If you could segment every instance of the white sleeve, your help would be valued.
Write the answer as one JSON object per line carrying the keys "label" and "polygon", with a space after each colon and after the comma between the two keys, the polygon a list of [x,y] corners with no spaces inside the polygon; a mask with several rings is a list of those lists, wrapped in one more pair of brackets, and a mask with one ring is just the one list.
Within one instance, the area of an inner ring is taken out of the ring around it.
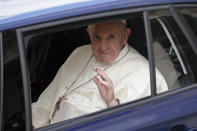
{"label": "white sleeve", "polygon": [[66,61],[60,68],[56,74],[54,78],[50,84],[48,86],[42,93],[39,97],[38,101],[34,103],[34,105],[36,104],[43,108],[48,110],[49,111],[51,110],[55,99],[59,89],[60,83],[62,78],[60,77],[65,76],[61,74],[66,74],[67,66],[73,58],[73,55],[74,57],[77,51],[78,53],[78,47],[68,58]]}
{"label": "white sleeve", "polygon": [[[33,126],[36,127],[43,126],[48,123],[50,118],[51,112],[54,107],[54,102],[55,104],[56,100],[60,94],[58,94],[60,89],[63,85],[62,84],[62,80],[65,81],[66,81],[66,76],[70,70],[69,70],[73,65],[73,60],[81,54],[79,53],[84,51],[84,49],[87,50],[87,46],[83,46],[76,49],[75,49],[58,71],[54,79],[53,80],[40,96],[37,102],[33,103],[32,104],[32,116]],[[82,55],[81,57],[83,57]]]}
{"label": "white sleeve", "polygon": [[32,124],[34,128],[36,128],[41,127],[48,124],[49,122],[49,111],[47,110],[35,103],[32,103]]}

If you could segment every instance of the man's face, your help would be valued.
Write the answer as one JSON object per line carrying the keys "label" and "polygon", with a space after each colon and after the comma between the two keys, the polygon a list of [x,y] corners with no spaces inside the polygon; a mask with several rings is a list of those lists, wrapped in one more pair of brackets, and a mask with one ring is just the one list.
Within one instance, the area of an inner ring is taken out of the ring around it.
{"label": "man's face", "polygon": [[121,22],[117,21],[118,22],[113,22],[100,24],[92,25],[88,27],[88,31],[90,36],[91,42],[92,47],[94,56],[96,59],[98,61],[103,64],[111,64],[118,56],[120,52],[126,43],[129,35],[130,33],[130,29],[124,27],[124,26]]}

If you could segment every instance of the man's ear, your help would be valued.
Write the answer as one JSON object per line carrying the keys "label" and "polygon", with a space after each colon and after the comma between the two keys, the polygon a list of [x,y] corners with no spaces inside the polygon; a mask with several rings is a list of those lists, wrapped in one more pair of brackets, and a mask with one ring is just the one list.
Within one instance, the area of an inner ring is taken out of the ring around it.
{"label": "man's ear", "polygon": [[130,28],[126,28],[125,33],[125,39],[124,43],[127,43],[128,39],[128,37],[129,37],[131,33],[131,29]]}
{"label": "man's ear", "polygon": [[128,40],[128,36],[129,37],[131,33],[131,29],[130,28],[126,28],[126,35]]}

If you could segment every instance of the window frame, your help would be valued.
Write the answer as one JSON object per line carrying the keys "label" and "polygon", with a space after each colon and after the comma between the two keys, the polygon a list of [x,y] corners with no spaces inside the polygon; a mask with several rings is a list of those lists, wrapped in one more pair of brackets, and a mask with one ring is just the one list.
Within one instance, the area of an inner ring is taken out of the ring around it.
{"label": "window frame", "polygon": [[22,43],[21,45],[22,41],[22,37],[21,35],[22,35],[20,31],[18,30],[16,30],[17,40],[19,53],[20,63],[22,75],[22,82],[24,95],[24,99],[25,115],[25,130],[27,131],[31,131],[32,129],[32,122],[31,107],[31,103],[30,105],[31,101],[30,92],[31,92],[29,88],[30,87],[28,77],[29,79],[28,74],[26,62],[26,58],[24,50],[24,47]]}
{"label": "window frame", "polygon": [[150,77],[151,89],[151,97],[155,96],[157,95],[156,86],[156,80],[155,67],[154,52],[153,45],[152,34],[150,20],[149,13],[148,11],[144,11],[143,13],[144,17],[144,21],[145,31],[147,46],[149,62]]}
{"label": "window frame", "polygon": [[3,128],[3,106],[4,96],[3,98],[4,94],[3,96],[4,89],[3,74],[4,73],[3,68],[3,41],[2,32],[0,32],[0,130],[4,129]]}
{"label": "window frame", "polygon": [[[188,90],[192,89],[197,88],[197,84],[192,84],[194,85],[187,86],[187,88],[181,88],[176,90],[161,94],[157,95],[156,92],[155,67],[154,60],[154,55],[152,41],[151,25],[150,24],[149,11],[163,9],[170,10],[174,19],[175,19],[175,16],[179,18],[180,19],[176,14],[172,5],[155,5],[157,6],[146,7],[142,7],[129,9],[125,9],[113,11],[101,12],[93,14],[89,14],[84,16],[78,16],[71,18],[67,18],[60,20],[49,22],[39,24],[20,28],[16,30],[17,34],[18,44],[19,48],[19,52],[21,64],[23,83],[24,93],[25,105],[26,131],[31,130],[31,126],[32,122],[31,117],[31,103],[30,90],[27,66],[25,54],[25,47],[23,39],[24,32],[25,33],[29,31],[52,27],[57,25],[68,24],[73,24],[74,26],[78,24],[84,24],[81,22],[85,22],[86,25],[91,22],[99,19],[100,20],[104,20],[108,17],[111,21],[114,18],[125,18],[126,14],[141,12],[144,18],[146,41],[148,46],[148,54],[150,67],[151,91],[151,97],[147,97],[139,100],[126,103],[121,105],[117,107],[111,108],[110,110],[106,109],[98,112],[89,114],[84,117],[83,116],[75,119],[63,121],[58,123],[49,125],[45,127],[36,129],[37,130],[45,130],[64,129],[78,124],[82,124],[87,122],[93,120],[110,115],[114,114],[114,113],[129,109],[134,107],[154,101],[162,99],[172,95],[175,95]],[[187,28],[183,30],[187,30]],[[175,15],[172,14],[174,13]]]}

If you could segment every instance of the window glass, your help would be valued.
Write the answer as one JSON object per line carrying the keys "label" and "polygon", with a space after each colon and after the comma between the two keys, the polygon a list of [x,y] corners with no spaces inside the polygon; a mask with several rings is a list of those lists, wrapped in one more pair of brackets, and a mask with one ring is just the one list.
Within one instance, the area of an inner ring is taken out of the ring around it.
{"label": "window glass", "polygon": [[4,122],[4,130],[8,131],[19,130],[25,130],[25,126],[24,115],[25,117],[24,110],[23,90],[23,89],[21,73],[19,57],[19,54],[17,44],[16,34],[14,30],[10,31],[3,32],[3,56],[4,80],[4,104],[3,108]]}
{"label": "window glass", "polygon": [[187,22],[193,30],[196,35],[197,35],[197,8],[180,8],[182,9],[178,9],[184,17],[185,18]]}
{"label": "window glass", "polygon": [[155,64],[157,68],[165,78],[168,85],[169,90],[173,90],[178,88],[187,86],[192,84],[196,82],[196,71],[194,67],[195,67],[196,60],[192,62],[192,60],[196,59],[196,56],[193,51],[190,45],[186,39],[182,32],[172,17],[169,11],[165,10],[161,10],[157,11],[153,11],[151,14],[151,22],[153,38],[153,44],[155,56]]}
{"label": "window glass", "polygon": [[[69,119],[115,106],[124,103],[144,98],[150,95],[150,79],[149,66],[146,41],[145,35],[144,22],[142,13],[131,14],[131,17],[123,20],[121,19],[105,22],[100,20],[99,23],[94,23],[87,25],[87,23],[80,22],[80,24],[73,28],[68,28],[66,24],[51,28],[49,32],[48,29],[41,29],[38,31],[29,31],[24,34],[28,64],[30,75],[32,95],[32,101],[33,125],[35,128]],[[158,73],[157,72],[159,80],[162,84],[158,85],[158,91],[162,92],[167,90],[167,85],[163,76]],[[110,89],[113,95],[104,93],[110,93],[106,91]],[[99,69],[95,69],[95,67],[99,67],[102,71],[99,72]]]}

